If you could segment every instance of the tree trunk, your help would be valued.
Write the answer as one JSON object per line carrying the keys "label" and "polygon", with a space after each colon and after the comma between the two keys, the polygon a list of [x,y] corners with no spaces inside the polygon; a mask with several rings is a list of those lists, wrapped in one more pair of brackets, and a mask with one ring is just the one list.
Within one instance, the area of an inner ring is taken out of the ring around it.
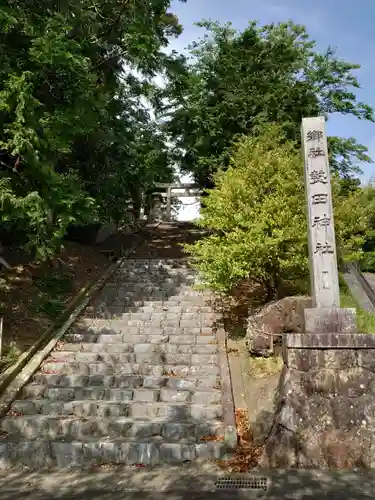
{"label": "tree trunk", "polygon": [[140,189],[133,185],[130,189],[131,199],[132,197],[133,208],[133,212],[134,220],[135,222],[139,220],[140,218],[142,204],[142,200],[141,193]]}

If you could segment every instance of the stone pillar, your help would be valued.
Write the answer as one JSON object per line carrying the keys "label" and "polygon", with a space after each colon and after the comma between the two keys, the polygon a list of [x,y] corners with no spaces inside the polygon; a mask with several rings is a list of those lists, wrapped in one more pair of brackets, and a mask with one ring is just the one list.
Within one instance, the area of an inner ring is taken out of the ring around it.
{"label": "stone pillar", "polygon": [[307,212],[309,256],[310,270],[311,293],[313,308],[305,311],[306,332],[310,333],[337,332],[355,332],[356,328],[355,309],[341,310],[340,306],[339,285],[335,236],[327,142],[325,131],[325,117],[315,117],[302,119],[301,135],[303,148],[305,189]]}
{"label": "stone pillar", "polygon": [[169,222],[170,222],[171,218],[171,205],[172,191],[171,187],[167,187],[167,197],[166,216],[166,221]]}
{"label": "stone pillar", "polygon": [[357,333],[355,309],[340,308],[338,278],[329,169],[327,155],[327,144],[324,128],[324,118],[304,118],[302,125],[302,138],[304,153],[310,266],[313,307],[305,310],[305,333],[283,335],[284,368],[282,372],[276,404],[276,414],[273,427],[265,445],[260,465],[266,467],[296,467],[333,468],[372,467],[375,463],[375,442],[374,436],[375,417],[375,335]]}

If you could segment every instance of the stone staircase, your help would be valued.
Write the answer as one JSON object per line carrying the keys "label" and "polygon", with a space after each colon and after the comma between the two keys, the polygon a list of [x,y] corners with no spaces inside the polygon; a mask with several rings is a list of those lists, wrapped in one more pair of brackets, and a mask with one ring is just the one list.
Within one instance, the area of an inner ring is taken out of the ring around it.
{"label": "stone staircase", "polygon": [[66,335],[12,405],[8,414],[0,422],[0,467],[27,466],[32,468],[55,467],[82,467],[105,464],[138,464],[179,463],[200,459],[222,458],[226,454],[224,416],[217,340],[213,328],[215,315],[207,303],[207,293],[195,291],[192,287],[196,279],[185,260],[127,260],[86,310],[85,317]]}

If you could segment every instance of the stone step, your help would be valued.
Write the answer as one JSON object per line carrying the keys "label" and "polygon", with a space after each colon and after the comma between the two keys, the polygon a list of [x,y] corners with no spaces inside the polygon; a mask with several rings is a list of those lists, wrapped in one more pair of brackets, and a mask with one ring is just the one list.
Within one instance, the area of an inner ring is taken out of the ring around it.
{"label": "stone step", "polygon": [[193,345],[197,344],[201,345],[208,344],[216,344],[216,336],[212,335],[188,334],[184,335],[152,334],[130,334],[126,333],[122,334],[107,334],[103,335],[96,333],[91,334],[87,333],[83,334],[76,334],[72,333],[65,336],[62,340],[71,343],[90,343],[111,344],[142,344],[146,343],[161,344],[165,343],[176,344]]}
{"label": "stone step", "polygon": [[189,402],[195,404],[219,404],[221,401],[221,391],[213,389],[209,391],[201,390],[181,390],[169,389],[165,387],[156,389],[108,389],[104,387],[50,387],[43,385],[30,384],[23,388],[21,395],[25,399],[39,399],[44,398],[50,401],[72,401],[76,400],[109,401],[164,402]]}
{"label": "stone step", "polygon": [[[212,308],[206,305],[193,305],[189,303],[177,305],[173,304],[168,304],[168,302],[158,301],[140,301],[138,302],[134,301],[132,305],[125,305],[121,302],[118,306],[122,306],[122,311],[124,314],[161,313],[173,314],[190,313],[198,314],[203,313],[211,313],[213,312]],[[91,317],[89,318],[84,318],[80,321],[84,323],[88,323],[95,321]],[[89,305],[86,310],[95,312],[95,308]],[[101,321],[103,320],[97,319],[96,321]]]}
{"label": "stone step", "polygon": [[169,341],[169,336],[165,334],[142,334],[136,333],[112,334],[108,333],[104,334],[96,333],[71,333],[64,336],[63,340],[72,343],[99,343],[103,344],[110,343],[124,344],[153,343],[165,343]]}
{"label": "stone step", "polygon": [[[178,326],[182,327],[198,326],[202,324],[209,326],[214,322],[217,316],[214,312],[172,312],[168,311],[168,304],[164,306],[165,311],[159,312],[144,312],[133,313],[125,312],[122,304],[117,306],[113,305],[109,306],[113,312],[117,310],[120,315],[120,318],[110,320],[102,319],[82,319],[80,323],[76,327],[85,328],[108,328],[125,329],[132,326],[141,326],[145,324],[158,326],[160,324],[167,326]],[[171,309],[176,308],[173,305]],[[182,309],[179,305],[178,307]]]}
{"label": "stone step", "polygon": [[85,375],[48,374],[39,372],[34,375],[33,380],[35,384],[45,385],[51,387],[91,387],[122,388],[130,388],[135,389],[139,388],[156,389],[163,387],[179,390],[194,390],[197,388],[216,389],[220,389],[220,377],[213,376],[207,377],[192,377],[182,378],[171,376],[156,377],[152,376],[128,375],[121,375],[111,376],[99,375],[83,376]]}
{"label": "stone step", "polygon": [[146,465],[169,464],[177,464],[195,460],[209,460],[225,458],[226,448],[224,442],[220,441],[203,442],[198,444],[171,443],[158,440],[150,441],[96,440],[92,442],[84,442],[80,441],[66,442],[37,440],[20,442],[14,441],[0,442],[0,469],[7,469],[15,465],[32,469],[51,468],[82,468],[105,464]]}
{"label": "stone step", "polygon": [[13,402],[9,414],[10,416],[25,415],[34,415],[63,416],[61,417],[74,416],[83,418],[96,417],[106,418],[109,417],[127,417],[146,420],[158,418],[163,418],[172,421],[179,421],[191,419],[198,420],[213,420],[223,418],[223,409],[221,405],[210,405],[194,404],[175,402],[156,402],[148,403],[132,401],[126,402],[98,401],[72,401],[68,402],[62,401],[50,401],[43,399],[38,400],[17,400]]}
{"label": "stone step", "polygon": [[169,354],[195,354],[208,355],[217,353],[218,349],[217,345],[213,344],[204,345],[200,344],[191,345],[179,344],[152,344],[148,343],[144,344],[128,344],[130,343],[117,344],[105,343],[107,344],[91,343],[66,343],[62,342],[59,347],[52,354],[58,356],[59,351],[70,352],[106,353],[112,353],[116,354],[127,353],[150,353],[157,352]]}
{"label": "stone step", "polygon": [[40,415],[26,415],[17,417],[4,417],[0,423],[0,428],[3,433],[3,441],[8,436],[12,436],[17,439],[25,439],[29,440],[38,439],[64,440],[68,441],[110,438],[137,438],[146,439],[158,437],[170,442],[178,442],[186,439],[192,442],[198,442],[205,438],[219,438],[224,435],[224,428],[221,421],[204,422],[184,421],[173,422],[160,418],[149,421],[136,420],[126,417],[114,417],[110,418],[90,417],[85,419],[70,417],[65,418]]}
{"label": "stone step", "polygon": [[70,333],[66,334],[66,338],[72,335],[97,335],[105,339],[109,336],[113,336],[117,335],[117,339],[121,338],[125,338],[126,335],[159,335],[163,334],[168,335],[213,335],[213,330],[212,326],[201,325],[179,326],[178,324],[166,325],[153,325],[150,323],[146,323],[139,325],[124,325],[120,320],[121,326],[115,326],[112,328],[105,328],[90,326],[71,329]]}
{"label": "stone step", "polygon": [[198,306],[194,306],[196,310],[187,312],[186,309],[191,309],[191,307],[171,306],[169,309],[167,304],[165,304],[162,311],[143,310],[143,311],[132,312],[126,311],[122,305],[114,306],[115,307],[121,307],[121,319],[107,321],[103,319],[99,320],[85,319],[81,320],[77,327],[90,327],[94,324],[97,328],[104,327],[109,328],[113,323],[116,328],[126,328],[129,326],[136,326],[140,324],[158,321],[165,323],[170,322],[171,326],[178,325],[179,321],[198,321],[199,323],[206,322],[208,323],[214,321],[216,317],[216,313],[206,310],[202,311]]}
{"label": "stone step", "polygon": [[51,356],[45,364],[66,362],[91,363],[101,362],[109,364],[126,364],[149,363],[153,365],[161,364],[176,365],[204,365],[217,364],[218,360],[217,355],[183,354],[162,353],[153,351],[149,352],[145,348],[145,352],[127,353],[110,353],[88,352],[77,352],[61,351],[53,352]]}
{"label": "stone step", "polygon": [[184,365],[172,364],[174,365],[164,364],[165,365],[142,363],[112,364],[101,362],[92,363],[68,362],[59,362],[47,361],[42,366],[40,372],[48,374],[75,375],[84,375],[88,376],[97,375],[131,375],[154,376],[159,377],[164,376],[187,377],[192,375],[199,376],[209,376],[220,375],[220,367],[216,365]]}

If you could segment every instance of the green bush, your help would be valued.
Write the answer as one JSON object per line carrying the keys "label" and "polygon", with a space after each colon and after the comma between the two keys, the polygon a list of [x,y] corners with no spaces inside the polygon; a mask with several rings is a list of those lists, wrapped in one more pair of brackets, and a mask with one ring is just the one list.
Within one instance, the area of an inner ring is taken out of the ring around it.
{"label": "green bush", "polygon": [[[307,231],[303,177],[303,164],[296,143],[286,140],[279,126],[269,124],[258,137],[244,137],[238,141],[229,167],[225,172],[219,171],[214,177],[216,188],[208,192],[198,225],[211,230],[210,235],[194,244],[185,247],[192,257],[204,280],[211,288],[221,291],[228,291],[242,280],[248,278],[265,286],[269,298],[278,297],[282,292],[283,281],[297,279],[308,274],[308,260]],[[359,205],[360,192],[355,191],[346,197],[335,195],[335,222],[340,259],[359,259],[364,238],[362,234],[367,226]],[[333,177],[334,194],[339,192],[338,178]]]}

